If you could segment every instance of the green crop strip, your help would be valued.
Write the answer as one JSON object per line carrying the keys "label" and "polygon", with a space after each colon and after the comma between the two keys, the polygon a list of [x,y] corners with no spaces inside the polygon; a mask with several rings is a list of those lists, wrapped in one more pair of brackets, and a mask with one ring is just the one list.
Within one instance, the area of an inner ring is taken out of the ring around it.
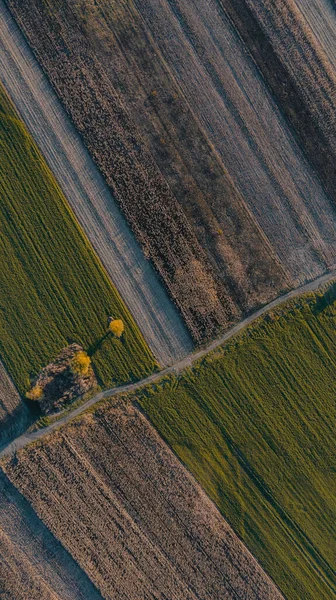
{"label": "green crop strip", "polygon": [[[70,342],[75,341],[92,353],[93,364],[100,383],[105,387],[144,377],[155,368],[155,361],[132,318],[79,226],[53,176],[35,144],[15,112],[4,91],[0,89],[0,321],[0,355],[22,394],[30,385],[30,378],[58,354],[60,350]],[[122,342],[106,334],[108,315],[121,318],[126,325]]]}
{"label": "green crop strip", "polygon": [[336,446],[335,442],[336,402],[336,283],[322,292],[290,303],[255,324],[218,351],[210,355],[178,379],[174,378],[146,390],[139,395],[139,401],[155,426],[218,506],[222,513],[289,600],[323,600],[335,597],[336,587],[335,573],[336,551],[335,533],[336,511]]}

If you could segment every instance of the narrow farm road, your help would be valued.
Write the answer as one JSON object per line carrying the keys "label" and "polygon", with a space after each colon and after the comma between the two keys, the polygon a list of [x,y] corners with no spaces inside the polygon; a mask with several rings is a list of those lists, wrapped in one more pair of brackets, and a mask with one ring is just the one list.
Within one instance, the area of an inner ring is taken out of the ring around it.
{"label": "narrow farm road", "polygon": [[37,431],[19,436],[0,451],[0,459],[6,456],[11,455],[20,449],[32,442],[40,439],[55,429],[71,420],[102,400],[123,393],[132,392],[158,380],[165,375],[173,373],[178,374],[184,369],[189,367],[198,360],[202,358],[215,349],[234,336],[262,315],[275,308],[292,298],[296,297],[305,293],[314,291],[336,277],[336,268],[320,277],[281,296],[253,313],[233,327],[220,337],[201,349],[190,354],[174,364],[140,381],[101,392],[71,412],[66,414],[58,420],[50,425]]}
{"label": "narrow farm road", "polygon": [[151,264],[146,258],[121,212],[117,203],[58,98],[49,81],[41,69],[33,53],[6,6],[4,0],[0,0],[0,80],[13,102],[21,117],[40,149],[84,231],[105,267],[108,274],[125,302],[157,360],[163,366],[170,365],[192,351],[193,346],[190,336],[182,319]]}

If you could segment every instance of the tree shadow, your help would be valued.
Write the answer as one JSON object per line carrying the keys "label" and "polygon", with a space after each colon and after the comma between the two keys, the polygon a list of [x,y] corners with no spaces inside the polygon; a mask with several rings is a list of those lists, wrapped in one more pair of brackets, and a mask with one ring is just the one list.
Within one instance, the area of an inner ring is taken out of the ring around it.
{"label": "tree shadow", "polygon": [[109,332],[106,332],[99,340],[95,342],[88,348],[87,353],[89,357],[92,357],[101,347],[106,339],[110,334]]}
{"label": "tree shadow", "polygon": [[323,295],[317,295],[316,300],[315,307],[314,305],[313,311],[314,315],[318,315],[327,308],[333,304],[336,300],[336,282],[329,287]]}

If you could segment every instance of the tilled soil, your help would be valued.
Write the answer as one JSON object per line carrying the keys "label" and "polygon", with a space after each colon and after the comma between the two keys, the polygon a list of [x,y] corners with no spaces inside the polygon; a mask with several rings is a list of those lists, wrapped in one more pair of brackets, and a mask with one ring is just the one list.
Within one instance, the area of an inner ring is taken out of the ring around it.
{"label": "tilled soil", "polygon": [[280,0],[276,3],[271,0],[219,0],[221,4],[230,16],[253,56],[268,86],[296,136],[304,153],[319,176],[331,199],[336,203],[336,173],[334,168],[336,152],[335,136],[336,128],[335,108],[336,98],[336,82],[335,71],[294,0]]}
{"label": "tilled soil", "polygon": [[178,0],[88,1],[78,0],[47,3],[43,0],[7,0],[10,7],[93,156],[114,192],[146,255],[151,258],[177,304],[195,340],[201,341],[225,328],[231,320],[278,295],[279,291],[317,277],[336,262],[336,212],[332,197],[334,193],[334,165],[332,73],[293,2],[283,1],[273,8],[269,2],[218,0]]}
{"label": "tilled soil", "polygon": [[0,598],[6,600],[100,600],[101,596],[86,576],[61,545],[40,521],[28,503],[9,481],[2,471],[0,474]]}
{"label": "tilled soil", "polygon": [[295,0],[295,4],[299,9],[310,27],[316,38],[316,42],[319,44],[330,60],[335,68],[336,66],[336,8],[334,0]]}
{"label": "tilled soil", "polygon": [[210,599],[239,598],[248,600],[278,598],[282,596],[193,479],[180,464],[145,418],[136,408],[118,398],[113,406],[102,408],[95,415],[89,414],[52,434],[44,442],[22,450],[14,460],[8,462],[5,468],[10,480],[24,495],[45,524],[70,553],[95,584],[104,598],[132,599],[153,598]]}

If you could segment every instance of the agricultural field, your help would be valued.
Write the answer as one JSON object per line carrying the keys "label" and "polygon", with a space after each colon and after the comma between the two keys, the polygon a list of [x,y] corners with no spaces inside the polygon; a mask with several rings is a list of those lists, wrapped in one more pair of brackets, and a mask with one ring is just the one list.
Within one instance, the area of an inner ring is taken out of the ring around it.
{"label": "agricultural field", "polygon": [[336,15],[335,6],[332,0],[295,0],[295,3],[310,27],[316,38],[317,43],[319,43],[335,69],[336,66],[336,46],[335,42],[336,32]]}
{"label": "agricultural field", "polygon": [[[336,11],[330,0],[0,0],[0,596],[8,600],[152,600],[328,600],[336,597],[336,439],[336,280],[336,141]],[[45,415],[35,423],[33,404]]]}
{"label": "agricultural field", "polygon": [[0,0],[0,78],[28,130],[34,139],[62,190],[84,232],[101,260],[107,272],[123,299],[158,362],[163,366],[173,363],[192,351],[193,343],[182,318],[150,261],[146,257],[120,210],[119,206],[85,146],[83,141],[40,67],[27,42],[2,0]]}
{"label": "agricultural field", "polygon": [[29,416],[29,412],[27,408],[23,403],[13,383],[7,373],[3,365],[0,360],[0,448],[12,437],[14,437],[28,426],[30,420]]}
{"label": "agricultural field", "polygon": [[136,399],[159,432],[213,500],[229,523],[279,587],[285,597],[291,600],[323,600],[336,597],[335,561],[336,547],[334,522],[336,517],[335,461],[336,323],[336,283],[323,291],[294,300],[266,316],[186,372],[180,378],[168,377],[167,381],[137,394]]}
{"label": "agricultural field", "polygon": [[[335,91],[336,79],[335,70],[327,58],[306,20],[296,5],[295,0],[285,0],[275,3],[271,0],[262,0],[256,3],[252,0],[238,2],[238,12],[244,21],[244,25],[240,28],[236,25],[244,39],[248,40],[249,47],[269,87],[277,99],[284,114],[293,128],[308,159],[319,175],[334,203],[336,199],[336,176],[334,167],[336,151],[335,134],[336,130],[335,103]],[[244,9],[239,8],[243,3]]]}
{"label": "agricultural field", "polygon": [[[21,394],[30,387],[30,377],[35,375],[69,343],[75,341],[79,343],[90,353],[99,383],[107,386],[142,377],[155,368],[155,361],[133,320],[78,225],[50,171],[47,167],[38,149],[14,110],[3,90],[0,90],[0,257],[1,264],[0,285],[0,354],[4,364]],[[121,341],[107,334],[107,319],[109,315],[120,316],[125,324],[125,333]]]}
{"label": "agricultural field", "polygon": [[26,447],[4,463],[4,470],[13,485],[28,501],[38,516],[96,586],[103,598],[138,600],[153,598],[192,600],[198,598],[215,600],[246,598],[250,600],[280,600],[282,596],[194,480],[175,457],[138,409],[121,397],[111,403],[105,404],[93,412],[85,414],[31,446]]}
{"label": "agricultural field", "polygon": [[2,600],[68,600],[100,600],[101,596],[84,573],[61,545],[41,522],[29,504],[1,471],[0,476],[0,596]]}
{"label": "agricultural field", "polygon": [[[336,263],[336,209],[334,204],[332,110],[334,102],[330,69],[294,4],[283,2],[271,9],[264,0],[258,9],[247,1],[133,0],[91,2],[85,1],[8,0],[8,5],[111,189],[142,247],[160,274],[196,342],[211,338],[247,312],[277,296],[283,290],[316,277]],[[283,93],[275,74],[285,83]],[[293,32],[285,35],[289,23],[293,25]],[[301,64],[294,49],[300,47]],[[275,23],[278,37],[271,30]]]}

